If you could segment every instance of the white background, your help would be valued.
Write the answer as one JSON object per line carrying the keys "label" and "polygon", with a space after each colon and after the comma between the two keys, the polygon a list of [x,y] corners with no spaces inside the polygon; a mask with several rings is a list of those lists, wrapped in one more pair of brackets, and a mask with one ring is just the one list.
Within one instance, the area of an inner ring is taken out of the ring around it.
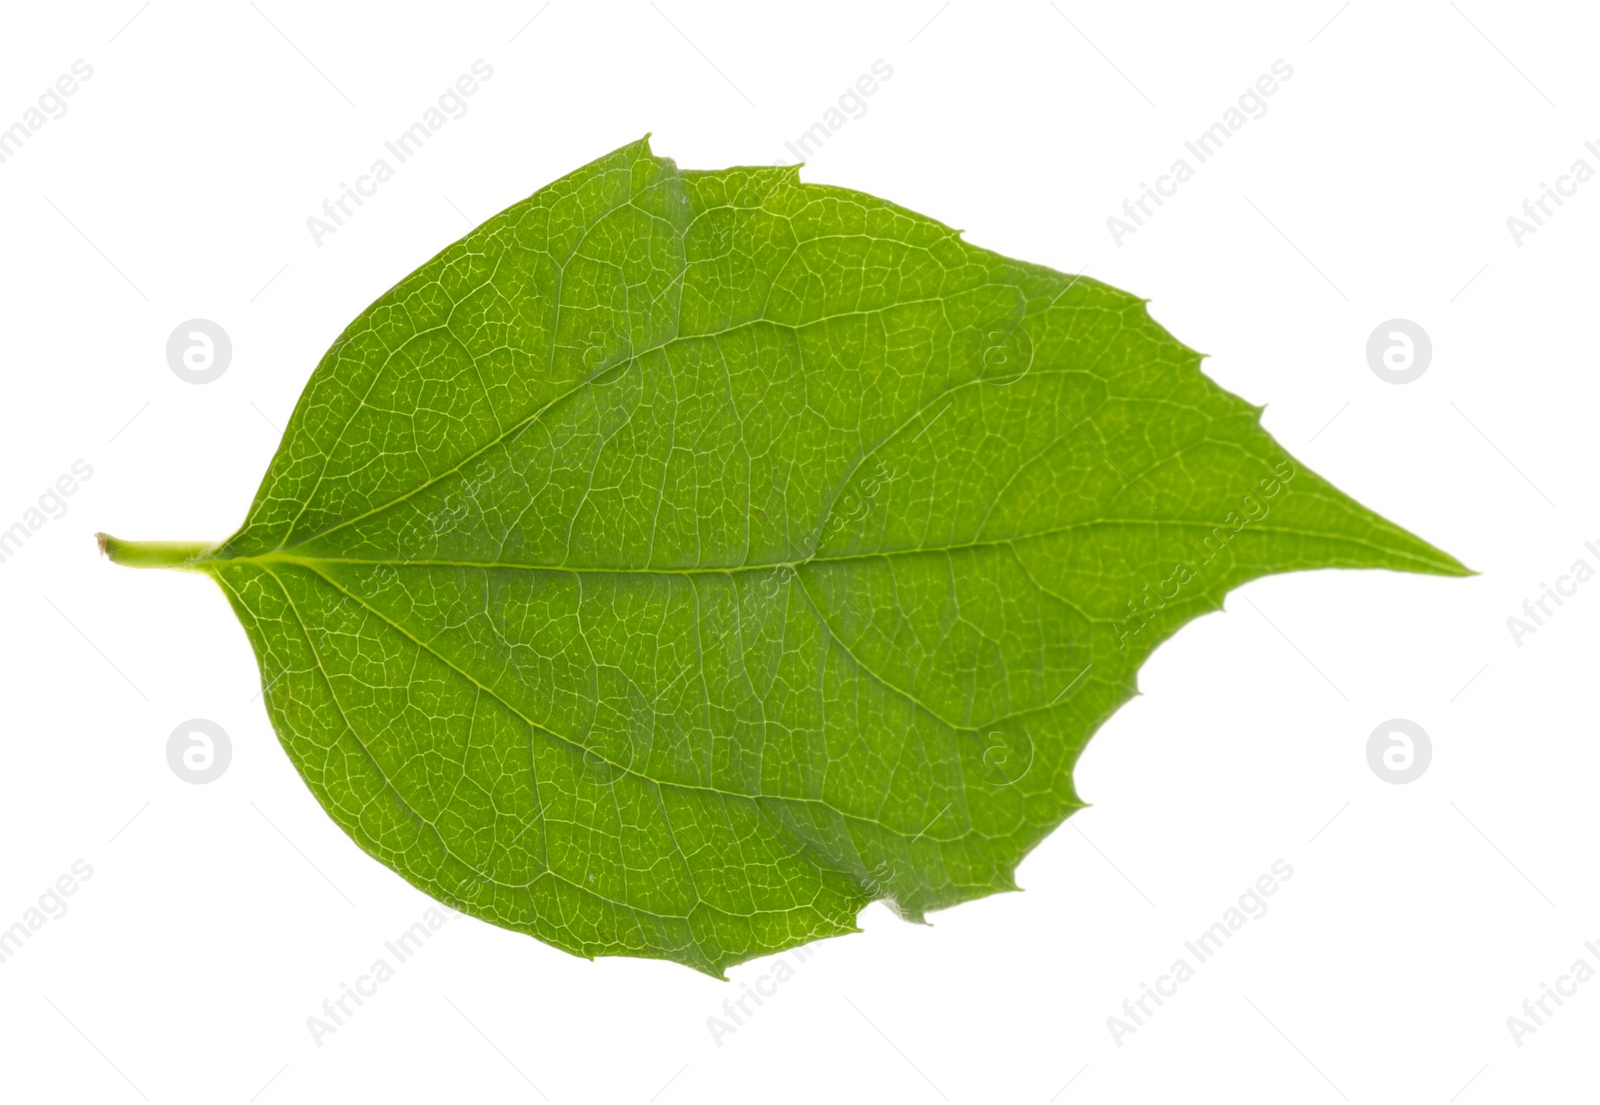
{"label": "white background", "polygon": [[[1408,1102],[1572,1100],[1593,1087],[1600,980],[1585,984],[1518,1046],[1506,1022],[1600,938],[1595,666],[1600,580],[1586,584],[1519,646],[1505,622],[1600,539],[1593,503],[1597,180],[1518,245],[1505,221],[1600,138],[1599,16],[1577,4],[1095,4],[725,5],[353,5],[122,0],[106,5],[9,5],[0,20],[0,127],[15,121],[80,57],[94,75],[0,171],[0,314],[5,330],[0,529],[15,523],[78,458],[94,473],[0,570],[5,761],[0,776],[0,928],[16,920],[80,858],[94,873],[0,970],[0,1097],[22,1101],[276,1102],[365,1100],[1106,1102],[1175,1100]],[[1077,774],[1088,808],[1039,847],[1018,872],[1024,892],[961,906],[917,928],[871,906],[860,934],[825,943],[735,1032],[716,1043],[706,1021],[775,963],[745,964],[725,984],[665,962],[580,960],[468,918],[453,920],[320,1047],[306,1023],[430,903],[354,846],[321,811],[276,744],[245,638],[216,587],[193,575],[118,570],[97,557],[92,535],[215,540],[237,526],[307,376],[334,335],[372,299],[473,224],[647,130],[656,151],[694,169],[774,161],[880,58],[894,74],[811,160],[803,176],[879,194],[966,230],[971,242],[1136,291],[1223,385],[1257,403],[1284,447],[1340,487],[1483,573],[1467,580],[1349,571],[1280,576],[1249,585],[1161,649],[1140,675],[1143,693],[1096,736]],[[305,223],[480,57],[495,72],[450,123],[335,234],[315,245]],[[1281,58],[1294,76],[1145,226],[1116,245],[1105,222]],[[1229,944],[1119,1046],[1106,1023],[1279,858],[1295,873]],[[1425,326],[1435,355],[1421,380],[1395,387],[1367,367],[1367,335],[1394,316]],[[183,383],[165,362],[168,333],[200,316],[232,335],[233,362],[214,384]],[[168,734],[198,716],[227,730],[234,760],[218,782],[193,786],[167,766]],[[1375,725],[1401,716],[1431,735],[1432,764],[1409,786],[1379,779],[1364,751]]]}

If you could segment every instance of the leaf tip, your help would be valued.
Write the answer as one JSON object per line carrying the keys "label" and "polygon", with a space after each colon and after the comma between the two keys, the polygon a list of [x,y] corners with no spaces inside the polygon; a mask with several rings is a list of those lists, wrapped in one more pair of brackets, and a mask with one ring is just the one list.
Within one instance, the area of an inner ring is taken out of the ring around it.
{"label": "leaf tip", "polygon": [[1384,566],[1418,573],[1454,577],[1467,577],[1479,575],[1479,572],[1466,566],[1453,556],[1429,542],[1395,526],[1394,528],[1409,547],[1404,549],[1405,562]]}
{"label": "leaf tip", "polygon": [[1482,573],[1465,565],[1451,555],[1440,550],[1434,549],[1438,558],[1435,562],[1433,568],[1434,574],[1459,578],[1480,576]]}

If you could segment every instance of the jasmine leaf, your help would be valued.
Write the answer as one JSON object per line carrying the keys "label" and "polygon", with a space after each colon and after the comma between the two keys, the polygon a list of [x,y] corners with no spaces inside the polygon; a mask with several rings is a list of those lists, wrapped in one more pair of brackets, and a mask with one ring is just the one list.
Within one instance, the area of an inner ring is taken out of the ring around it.
{"label": "jasmine leaf", "polygon": [[906,918],[1011,888],[1017,861],[1080,806],[1072,766],[1090,736],[1134,692],[1136,670],[1155,646],[1243,582],[1272,573],[1339,566],[1464,575],[1458,561],[1356,504],[1287,455],[1259,426],[1259,409],[1220,389],[1131,294],[978,249],[936,221],[855,191],[803,183],[794,167],[684,172],[639,141],[596,161],[492,218],[383,294],[336,340],[312,376],[240,531],[216,546],[101,541],[114,561],[202,571],[225,591],[259,656],[268,711],[287,753],[326,812],[365,850],[441,902],[578,955],[660,956],[718,975],[730,964],[854,929],[861,908],[885,898]]}

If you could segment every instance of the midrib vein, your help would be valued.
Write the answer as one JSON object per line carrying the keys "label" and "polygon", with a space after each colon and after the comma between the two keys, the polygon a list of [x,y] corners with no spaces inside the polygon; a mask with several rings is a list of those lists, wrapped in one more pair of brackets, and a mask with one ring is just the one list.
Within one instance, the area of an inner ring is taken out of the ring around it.
{"label": "midrib vein", "polygon": [[1327,540],[1364,548],[1438,568],[1438,561],[1393,546],[1348,535],[1292,527],[1251,524],[1236,530],[1217,522],[1138,518],[1120,519],[1091,519],[1032,533],[953,544],[833,555],[808,554],[792,560],[702,567],[603,566],[460,559],[333,556],[279,549],[257,554],[215,556],[196,562],[197,569],[232,564],[258,565],[293,564],[315,569],[319,565],[385,566],[393,568],[455,568],[481,570],[507,570],[616,576],[726,576],[800,569],[804,567],[874,560],[888,560],[1011,547],[1071,532],[1099,527],[1132,526],[1197,530],[1224,530],[1230,539],[1245,532]]}

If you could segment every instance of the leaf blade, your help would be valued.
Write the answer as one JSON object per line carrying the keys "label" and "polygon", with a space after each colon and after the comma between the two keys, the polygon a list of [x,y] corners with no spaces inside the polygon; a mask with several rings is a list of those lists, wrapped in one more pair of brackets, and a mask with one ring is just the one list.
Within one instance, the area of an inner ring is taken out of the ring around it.
{"label": "leaf blade", "polygon": [[369,853],[448,904],[574,953],[665,957],[705,971],[850,930],[866,902],[889,898],[906,917],[1013,888],[1015,863],[1077,807],[1071,769],[1091,734],[1133,693],[1136,670],[1155,645],[1242,582],[1277,571],[1356,566],[1463,575],[1456,560],[1364,509],[1288,457],[1259,426],[1259,410],[1220,389],[1132,295],[974,248],[949,228],[868,195],[801,183],[795,170],[680,171],[639,142],[612,153],[491,219],[391,289],[347,328],[313,374],[240,533],[195,561],[221,583],[259,655],[272,723],[323,808]]}

